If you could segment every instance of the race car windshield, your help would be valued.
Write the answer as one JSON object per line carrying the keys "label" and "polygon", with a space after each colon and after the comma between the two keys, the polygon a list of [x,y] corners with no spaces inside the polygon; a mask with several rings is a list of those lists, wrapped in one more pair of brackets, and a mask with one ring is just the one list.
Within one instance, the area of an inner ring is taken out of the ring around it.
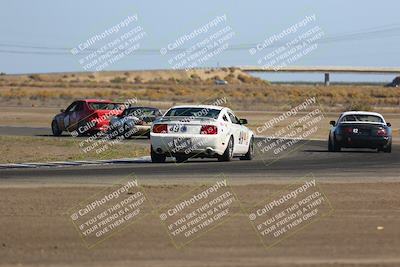
{"label": "race car windshield", "polygon": [[352,115],[347,115],[343,117],[342,122],[370,122],[379,123],[383,123],[383,121],[381,117],[372,115],[366,115],[360,114],[354,115],[354,114]]}
{"label": "race car windshield", "polygon": [[96,110],[112,110],[117,109],[121,106],[119,104],[113,103],[108,103],[96,102],[92,102],[88,104],[91,109]]}
{"label": "race car windshield", "polygon": [[220,111],[220,110],[204,108],[176,108],[169,110],[165,115],[165,117],[171,117],[175,116],[184,117],[201,117],[212,118],[217,119],[219,115]]}

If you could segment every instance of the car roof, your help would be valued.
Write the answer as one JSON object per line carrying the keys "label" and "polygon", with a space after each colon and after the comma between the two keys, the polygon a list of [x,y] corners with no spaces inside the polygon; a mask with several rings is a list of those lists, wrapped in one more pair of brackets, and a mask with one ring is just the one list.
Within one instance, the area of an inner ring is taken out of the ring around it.
{"label": "car roof", "polygon": [[226,107],[211,105],[181,105],[177,106],[174,106],[169,109],[180,108],[201,108],[212,109],[221,110],[225,108],[226,110]]}
{"label": "car roof", "polygon": [[159,109],[154,107],[140,106],[131,106],[126,109],[148,109],[159,110]]}
{"label": "car roof", "polygon": [[104,103],[114,103],[114,102],[110,100],[98,99],[81,99],[77,101],[83,101],[89,103],[97,102]]}
{"label": "car roof", "polygon": [[384,117],[380,114],[375,112],[361,111],[348,111],[343,113],[342,112],[342,116],[351,115],[368,115],[382,117],[382,118]]}

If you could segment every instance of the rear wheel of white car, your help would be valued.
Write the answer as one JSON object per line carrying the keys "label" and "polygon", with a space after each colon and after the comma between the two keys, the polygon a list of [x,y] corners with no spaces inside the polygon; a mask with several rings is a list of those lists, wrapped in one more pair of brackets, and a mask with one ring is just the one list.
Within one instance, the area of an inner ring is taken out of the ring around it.
{"label": "rear wheel of white car", "polygon": [[153,163],[164,163],[166,160],[166,155],[164,154],[159,154],[153,151],[153,149],[151,146],[151,159]]}
{"label": "rear wheel of white car", "polygon": [[59,128],[58,124],[57,124],[56,120],[53,120],[52,123],[52,132],[54,136],[59,136],[63,133],[62,132]]}
{"label": "rear wheel of white car", "polygon": [[223,155],[219,156],[218,157],[218,161],[231,161],[233,157],[234,144],[233,137],[231,136],[226,149],[225,150]]}
{"label": "rear wheel of white car", "polygon": [[182,163],[188,160],[188,157],[184,155],[176,155],[175,158],[177,163]]}
{"label": "rear wheel of white car", "polygon": [[254,157],[254,143],[253,136],[250,140],[248,151],[244,156],[240,157],[240,160],[252,160]]}

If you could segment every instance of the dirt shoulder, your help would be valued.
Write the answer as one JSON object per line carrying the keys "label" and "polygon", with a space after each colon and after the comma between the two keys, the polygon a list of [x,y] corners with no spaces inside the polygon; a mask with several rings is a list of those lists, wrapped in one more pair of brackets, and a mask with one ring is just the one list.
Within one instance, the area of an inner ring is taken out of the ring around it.
{"label": "dirt shoulder", "polygon": [[[0,266],[25,265],[30,266],[161,266],[328,266],[400,266],[400,227],[400,214],[396,208],[400,205],[398,195],[400,183],[389,183],[377,182],[368,184],[358,183],[320,183],[321,188],[332,203],[334,211],[331,215],[311,224],[286,240],[267,250],[263,247],[245,215],[235,216],[188,245],[184,249],[178,250],[174,247],[160,222],[157,214],[152,214],[125,229],[92,249],[87,249],[83,244],[69,218],[67,210],[91,195],[99,192],[104,187],[92,186],[67,187],[63,186],[1,186],[0,191],[2,198],[0,206],[0,234],[2,238],[0,246]],[[249,207],[260,200],[283,189],[286,185],[281,183],[263,183],[265,184],[233,186],[234,190],[244,207]],[[188,185],[153,185],[145,188],[157,208],[195,187]]]}

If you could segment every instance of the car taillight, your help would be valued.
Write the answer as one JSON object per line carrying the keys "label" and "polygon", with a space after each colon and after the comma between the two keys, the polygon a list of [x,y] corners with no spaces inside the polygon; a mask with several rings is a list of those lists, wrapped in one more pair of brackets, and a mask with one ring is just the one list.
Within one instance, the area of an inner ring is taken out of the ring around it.
{"label": "car taillight", "polygon": [[349,127],[345,127],[347,128],[344,128],[344,133],[348,134],[352,134],[353,132],[353,128]]}
{"label": "car taillight", "polygon": [[216,126],[212,125],[204,125],[201,127],[200,134],[217,134],[218,132],[218,128]]}
{"label": "car taillight", "polygon": [[153,126],[153,133],[166,133],[168,132],[167,125],[168,124],[157,124]]}
{"label": "car taillight", "polygon": [[377,136],[383,137],[381,136],[387,136],[387,132],[386,129],[382,128],[379,128],[377,132]]}

